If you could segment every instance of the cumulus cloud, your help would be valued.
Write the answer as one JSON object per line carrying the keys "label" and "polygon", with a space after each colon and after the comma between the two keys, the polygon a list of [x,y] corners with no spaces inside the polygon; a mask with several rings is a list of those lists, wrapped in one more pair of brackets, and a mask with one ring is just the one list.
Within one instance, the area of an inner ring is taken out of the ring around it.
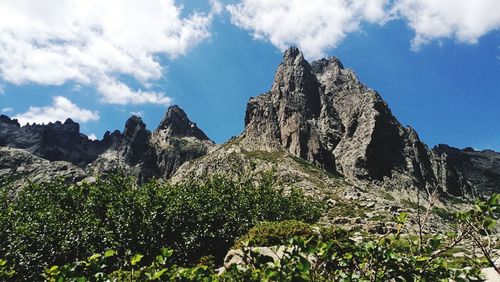
{"label": "cumulus cloud", "polygon": [[106,79],[98,83],[97,89],[101,93],[103,102],[111,104],[118,104],[122,105],[131,104],[149,104],[147,103],[155,104],[170,105],[172,100],[171,98],[166,96],[163,92],[158,92],[138,90],[133,90],[125,84],[116,80]]}
{"label": "cumulus cloud", "polygon": [[59,121],[65,121],[68,117],[78,122],[85,123],[89,121],[95,121],[99,120],[99,112],[80,108],[70,100],[62,96],[55,96],[52,105],[40,107],[31,106],[27,112],[14,116],[14,118],[18,119],[19,123],[23,125],[29,123],[36,123],[38,124]]}
{"label": "cumulus cloud", "polygon": [[255,38],[268,40],[274,45],[281,49],[285,49],[290,45],[296,45],[303,51],[306,56],[313,59],[323,56],[327,49],[336,47],[338,43],[344,39],[347,34],[359,30],[362,22],[383,22],[386,18],[385,6],[388,4],[388,0],[362,0],[358,1],[346,0],[277,0],[273,1],[263,0],[244,0],[240,3],[235,5],[228,5],[227,9],[231,15],[232,22],[242,28],[250,30]]}
{"label": "cumulus cloud", "polygon": [[392,0],[276,0],[272,1],[264,0],[243,0],[237,4],[225,6],[230,13],[232,22],[241,28],[249,30],[255,38],[267,40],[282,50],[291,45],[297,45],[308,58],[314,59],[323,56],[328,49],[336,47],[349,33],[359,31],[364,24],[382,24],[388,21],[399,19],[406,21],[411,29],[415,30],[415,36],[412,42],[412,48],[416,50],[423,45],[433,40],[444,38],[451,38],[463,42],[475,43],[478,38],[491,31],[500,28],[500,1],[496,0]]}
{"label": "cumulus cloud", "polygon": [[5,107],[7,108],[4,108],[0,111],[3,113],[9,113],[14,111],[14,109],[9,107]]}
{"label": "cumulus cloud", "polygon": [[407,19],[409,26],[414,30],[416,34],[412,41],[412,47],[417,50],[423,45],[433,40],[441,38],[452,38],[461,42],[476,43],[480,37],[493,30],[500,28],[500,1],[496,0],[442,0],[438,1],[432,0],[398,0],[394,6],[392,12],[401,17]]}
{"label": "cumulus cloud", "polygon": [[91,140],[97,140],[97,136],[93,133],[92,133],[88,135],[88,138]]}
{"label": "cumulus cloud", "polygon": [[[213,3],[214,11],[206,13],[194,13],[186,17],[181,16],[181,8],[176,5],[174,0],[109,0],[105,1],[95,0],[80,1],[76,0],[18,0],[14,1],[0,1],[0,74],[5,81],[17,84],[31,82],[47,85],[60,85],[69,81],[92,86],[115,80],[123,75],[133,77],[147,86],[149,81],[160,78],[164,71],[157,59],[159,54],[174,57],[185,54],[187,50],[210,36],[209,28],[213,15],[221,7]],[[157,93],[153,96],[141,91],[127,93],[133,95],[138,94],[138,99],[127,99],[127,103],[163,103],[167,98],[164,93]],[[105,101],[111,103],[117,101],[121,104],[123,100],[108,99],[108,93],[102,93]]]}

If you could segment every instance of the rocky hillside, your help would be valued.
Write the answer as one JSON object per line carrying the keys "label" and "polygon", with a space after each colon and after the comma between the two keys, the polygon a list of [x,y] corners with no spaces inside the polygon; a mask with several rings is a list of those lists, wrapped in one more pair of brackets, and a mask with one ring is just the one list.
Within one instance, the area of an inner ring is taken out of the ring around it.
{"label": "rocky hillside", "polygon": [[59,171],[66,179],[81,180],[86,175],[99,175],[115,172],[121,172],[138,177],[139,182],[144,182],[153,177],[158,178],[168,178],[185,162],[206,154],[214,144],[194,123],[190,121],[184,111],[176,106],[171,106],[158,127],[153,133],[148,130],[140,117],[132,116],[127,120],[123,132],[117,131],[105,133],[102,140],[91,140],[86,136],[80,133],[78,124],[69,119],[62,123],[58,122],[45,125],[30,125],[20,126],[18,122],[4,115],[0,116],[0,176],[17,177],[35,175],[35,180],[43,180],[56,175],[51,171]]}
{"label": "rocky hillside", "polygon": [[338,58],[333,57],[309,63],[297,48],[291,48],[286,51],[277,71],[270,91],[249,100],[246,111],[244,132],[238,137],[201,159],[182,167],[174,179],[180,179],[191,176],[199,177],[220,171],[228,172],[230,167],[244,171],[250,168],[246,163],[267,168],[274,166],[289,176],[283,178],[294,179],[297,174],[277,156],[285,156],[289,159],[304,160],[320,168],[327,173],[341,175],[350,183],[362,187],[383,187],[392,190],[414,188],[428,191],[436,188],[451,196],[471,196],[500,190],[500,169],[498,160],[500,154],[492,151],[476,152],[470,149],[461,150],[442,145],[431,150],[420,140],[416,131],[403,125],[395,118],[387,104],[376,91],[362,84],[352,70],[344,68]]}
{"label": "rocky hillside", "polygon": [[[157,128],[151,133],[139,117],[132,116],[126,123],[123,131],[106,132],[102,140],[91,140],[79,132],[79,126],[69,119],[62,123],[20,126],[18,121],[0,115],[0,145],[2,149],[0,168],[5,173],[19,170],[15,169],[23,159],[37,159],[37,167],[63,161],[87,175],[119,171],[135,175],[142,182],[154,177],[181,181],[185,179],[210,177],[215,174],[225,174],[237,176],[256,174],[261,171],[275,170],[285,188],[296,186],[319,195],[342,182],[351,187],[372,188],[382,187],[391,190],[415,189],[425,191],[439,189],[444,195],[469,197],[500,191],[500,154],[492,151],[477,152],[469,148],[461,150],[443,144],[431,149],[420,140],[416,131],[402,124],[395,118],[387,104],[376,91],[362,84],[353,71],[344,67],[338,58],[333,57],[309,63],[297,48],[289,48],[276,72],[270,91],[249,100],[245,118],[245,128],[241,135],[218,147],[187,116],[183,110],[176,106],[170,107]],[[21,153],[20,149],[31,157],[12,157]],[[32,167],[27,160],[21,167]]]}

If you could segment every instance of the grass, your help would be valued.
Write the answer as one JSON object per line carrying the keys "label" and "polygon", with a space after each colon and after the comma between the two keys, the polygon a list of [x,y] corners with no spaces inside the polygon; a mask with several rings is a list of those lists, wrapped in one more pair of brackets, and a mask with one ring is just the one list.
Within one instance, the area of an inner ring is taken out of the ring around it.
{"label": "grass", "polygon": [[355,203],[351,202],[347,203],[348,202],[343,202],[337,201],[337,203],[332,207],[328,210],[328,216],[331,217],[346,217],[350,218],[361,217],[366,217],[366,212],[370,211],[369,210],[363,207],[362,207]]}
{"label": "grass", "polygon": [[310,174],[319,175],[326,175],[332,178],[340,178],[339,174],[335,172],[330,172],[323,170],[312,163],[301,158],[295,156],[291,156],[294,161],[298,163],[303,170],[305,172]]}
{"label": "grass", "polygon": [[283,157],[283,153],[278,151],[269,152],[260,150],[248,151],[242,150],[242,153],[248,158],[255,158],[263,160],[270,162],[279,162]]}
{"label": "grass", "polygon": [[423,211],[427,211],[427,208],[421,205],[420,206],[415,202],[411,201],[408,199],[403,199],[402,198],[401,203],[403,206],[404,207],[408,207],[413,209],[417,209],[419,208]]}
{"label": "grass", "polygon": [[455,219],[455,213],[451,211],[444,209],[445,208],[434,207],[433,210],[434,213],[440,217],[445,220],[450,221],[454,219]]}

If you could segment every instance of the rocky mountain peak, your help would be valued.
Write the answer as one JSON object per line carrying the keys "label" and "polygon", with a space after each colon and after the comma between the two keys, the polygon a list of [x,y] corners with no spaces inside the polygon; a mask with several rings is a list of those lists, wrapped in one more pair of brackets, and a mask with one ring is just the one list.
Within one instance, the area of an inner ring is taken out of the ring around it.
{"label": "rocky mountain peak", "polygon": [[20,127],[20,125],[17,119],[11,119],[7,116],[2,114],[1,116],[0,114],[0,123],[14,125],[12,126]]}
{"label": "rocky mountain peak", "polygon": [[68,161],[78,166],[83,167],[94,161],[100,153],[106,149],[106,145],[102,142],[89,140],[88,137],[80,133],[80,128],[79,124],[68,118],[64,123],[58,121],[45,124],[35,124],[20,126],[19,122],[6,116],[0,116],[0,146],[21,149],[25,150],[37,156],[50,161]]}
{"label": "rocky mountain peak", "polygon": [[381,181],[386,178],[394,178],[400,173],[408,171],[415,176],[415,182],[426,186],[427,181],[434,181],[433,177],[428,175],[431,164],[426,149],[412,131],[401,126],[379,94],[363,85],[352,70],[345,68],[338,58],[332,57],[309,64],[297,48],[289,48],[284,54],[283,61],[277,69],[274,82],[270,92],[251,99],[248,103],[245,122],[246,126],[244,135],[248,145],[261,144],[261,148],[282,147],[295,156],[311,162],[328,171],[337,171],[354,180],[371,181]]}
{"label": "rocky mountain peak", "polygon": [[196,123],[190,121],[186,113],[177,105],[174,105],[169,107],[169,108],[157,129],[156,128],[155,134],[158,134],[162,136],[164,140],[170,137],[194,137],[201,140],[210,140],[202,130],[197,127]]}
{"label": "rocky mountain peak", "polygon": [[275,103],[282,102],[287,105],[294,107],[294,110],[302,112],[307,115],[318,115],[320,105],[319,84],[314,74],[312,73],[310,64],[304,58],[303,54],[295,47],[291,47],[285,51],[282,62],[279,66],[276,72],[274,82],[271,91]]}
{"label": "rocky mountain peak", "polygon": [[124,130],[123,134],[125,138],[131,139],[135,139],[138,135],[147,135],[147,133],[146,126],[140,117],[133,115],[126,121]]}
{"label": "rocky mountain peak", "polygon": [[121,151],[127,162],[134,165],[138,163],[148,149],[149,141],[151,136],[151,132],[145,128],[146,126],[140,117],[134,115],[129,118],[126,122],[125,127],[123,134],[124,138],[122,147]]}
{"label": "rocky mountain peak", "polygon": [[63,127],[67,130],[72,132],[79,133],[80,132],[80,128],[79,124],[75,122],[70,118],[67,118],[63,124]]}
{"label": "rocky mountain peak", "polygon": [[320,138],[317,125],[318,120],[325,108],[320,83],[312,71],[311,66],[304,58],[301,52],[297,48],[293,47],[285,51],[282,62],[277,69],[271,91],[265,94],[249,100],[245,118],[245,137],[248,146],[256,146],[260,149],[267,150],[278,147],[284,148],[292,154],[312,162],[329,171],[335,171],[334,157],[332,153],[324,150],[325,144],[330,142],[329,138]]}
{"label": "rocky mountain peak", "polygon": [[331,57],[325,58],[312,62],[312,68],[314,73],[322,73],[331,72],[336,74],[340,74],[343,69],[344,71],[344,67],[342,63],[339,58],[335,57]]}
{"label": "rocky mountain peak", "polygon": [[286,50],[285,51],[283,55],[283,64],[288,65],[299,65],[305,63],[307,63],[304,58],[303,53],[296,47],[291,47]]}
{"label": "rocky mountain peak", "polygon": [[369,89],[360,82],[356,74],[350,69],[346,69],[337,57],[329,57],[329,58],[317,60],[311,63],[312,71],[314,73],[324,89],[325,94],[330,94],[344,90],[347,90],[351,92],[365,92]]}

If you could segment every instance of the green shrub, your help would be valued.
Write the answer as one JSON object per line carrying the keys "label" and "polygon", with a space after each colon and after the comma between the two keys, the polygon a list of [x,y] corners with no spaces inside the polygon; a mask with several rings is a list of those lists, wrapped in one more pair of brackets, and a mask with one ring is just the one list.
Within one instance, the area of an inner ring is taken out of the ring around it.
{"label": "green shrub", "polygon": [[263,222],[250,229],[248,233],[236,241],[234,248],[241,248],[244,244],[250,246],[270,246],[286,244],[292,237],[310,237],[314,235],[313,227],[309,224],[300,221],[290,220],[291,221],[271,222]]}
{"label": "green shrub", "polygon": [[266,178],[259,185],[248,182],[239,183],[222,178],[215,178],[204,184],[185,183],[176,185],[162,184],[154,181],[141,186],[136,185],[134,179],[116,176],[90,184],[70,185],[57,180],[47,183],[29,185],[20,190],[14,198],[6,199],[7,187],[1,189],[5,196],[0,203],[3,208],[0,212],[0,254],[14,266],[16,279],[35,280],[46,265],[59,265],[112,248],[121,256],[134,253],[142,253],[146,262],[154,260],[157,250],[165,246],[175,250],[174,261],[182,264],[193,263],[203,256],[212,255],[219,262],[236,239],[244,234],[258,222],[295,219],[314,223],[321,215],[321,206],[297,191],[284,195],[273,188],[271,178]]}
{"label": "green shrub", "polygon": [[324,240],[334,240],[347,238],[347,231],[333,227],[328,228],[311,225],[311,224],[295,220],[286,220],[288,221],[265,222],[258,223],[255,227],[251,228],[244,236],[237,240],[233,248],[240,248],[244,246],[268,246],[285,245],[289,243],[290,239],[296,237],[309,238],[313,241]]}

